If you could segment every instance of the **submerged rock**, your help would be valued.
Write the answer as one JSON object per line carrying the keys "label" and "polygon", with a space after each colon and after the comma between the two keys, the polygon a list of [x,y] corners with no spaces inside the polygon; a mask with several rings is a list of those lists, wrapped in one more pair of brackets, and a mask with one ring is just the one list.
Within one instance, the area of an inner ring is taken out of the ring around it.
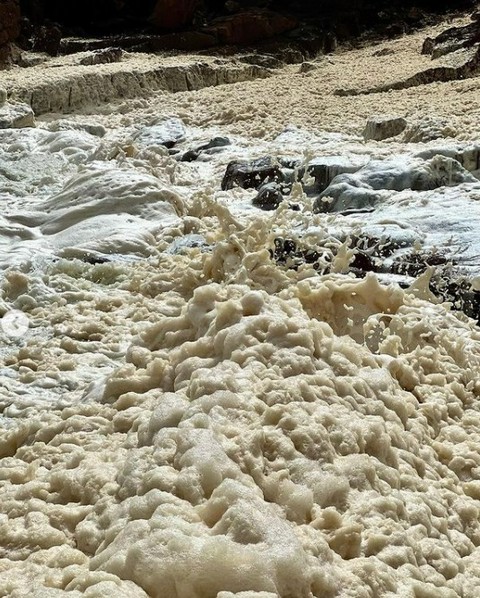
{"label": "submerged rock", "polygon": [[211,251],[211,246],[207,242],[204,236],[199,234],[188,234],[173,241],[166,251],[166,253],[174,255],[182,254],[186,253],[189,249],[198,248],[202,251]]}
{"label": "submerged rock", "polygon": [[280,188],[277,183],[271,182],[263,185],[259,188],[258,193],[252,200],[252,205],[264,210],[275,210],[284,199]]}

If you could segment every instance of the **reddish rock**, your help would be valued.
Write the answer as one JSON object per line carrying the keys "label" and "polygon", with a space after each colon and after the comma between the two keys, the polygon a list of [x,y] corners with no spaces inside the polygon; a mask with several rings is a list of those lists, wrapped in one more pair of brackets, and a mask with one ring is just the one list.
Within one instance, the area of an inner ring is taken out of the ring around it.
{"label": "reddish rock", "polygon": [[215,21],[210,30],[215,33],[221,43],[231,45],[252,43],[276,36],[294,28],[298,24],[295,18],[270,11],[253,10],[251,11],[238,13]]}
{"label": "reddish rock", "polygon": [[18,0],[0,0],[0,45],[3,45],[12,41],[14,41],[19,34],[20,30],[20,8]]}
{"label": "reddish rock", "polygon": [[20,32],[20,8],[18,0],[0,0],[0,47],[16,39]]}
{"label": "reddish rock", "polygon": [[198,4],[198,0],[157,0],[156,4],[150,17],[150,21],[159,29],[172,30],[177,30],[190,23],[193,17],[196,8]]}
{"label": "reddish rock", "polygon": [[0,68],[6,65],[10,59],[11,55],[10,45],[18,36],[20,32],[20,8],[18,0],[0,0]]}

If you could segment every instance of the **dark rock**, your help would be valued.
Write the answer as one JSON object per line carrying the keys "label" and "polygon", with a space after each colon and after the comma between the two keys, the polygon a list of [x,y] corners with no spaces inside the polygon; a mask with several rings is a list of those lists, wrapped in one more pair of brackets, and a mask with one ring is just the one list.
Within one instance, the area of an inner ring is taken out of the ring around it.
{"label": "dark rock", "polygon": [[20,32],[20,18],[21,20],[19,0],[0,0],[0,46],[3,46],[11,42],[16,40]]}
{"label": "dark rock", "polygon": [[0,0],[0,68],[8,63],[11,57],[11,44],[16,40],[20,33],[20,29],[21,17],[19,0]]}
{"label": "dark rock", "polygon": [[279,185],[275,183],[267,183],[258,188],[258,193],[252,201],[252,205],[264,210],[268,211],[277,209],[280,204],[284,199]]}
{"label": "dark rock", "polygon": [[99,64],[104,64],[118,62],[122,60],[123,54],[123,50],[120,48],[111,48],[113,47],[94,51],[90,55],[86,56],[80,60],[80,64],[87,66]]}
{"label": "dark rock", "polygon": [[424,253],[417,251],[412,251],[411,253],[403,255],[395,260],[392,266],[392,272],[399,274],[404,274],[417,277],[426,271],[427,268],[431,266],[444,266],[452,262],[443,253],[437,252]]}
{"label": "dark rock", "polygon": [[287,34],[289,39],[293,41],[301,50],[304,56],[315,57],[320,53],[325,54],[331,53],[336,49],[338,42],[336,33],[329,29],[325,30],[314,24],[303,24]]}
{"label": "dark rock", "polygon": [[226,146],[230,145],[230,140],[225,137],[215,137],[207,143],[200,146],[193,150],[189,150],[181,156],[180,161],[185,162],[191,162],[197,160],[202,153],[213,154],[223,150]]}
{"label": "dark rock", "polygon": [[85,51],[93,51],[101,49],[107,49],[112,46],[121,48],[125,50],[137,52],[154,52],[168,50],[178,50],[194,52],[207,49],[217,44],[217,40],[213,35],[198,31],[184,31],[161,35],[145,33],[116,35],[105,36],[101,38],[86,38],[71,37],[62,39],[60,47],[62,53],[69,54]]}
{"label": "dark rock", "polygon": [[195,150],[189,150],[183,154],[180,158],[180,161],[185,162],[192,162],[198,159],[200,152],[199,152]]}
{"label": "dark rock", "polygon": [[35,52],[44,52],[52,56],[57,56],[59,53],[62,35],[61,29],[57,26],[53,24],[46,24],[36,29],[33,37],[32,50]]}
{"label": "dark rock", "polygon": [[434,38],[426,38],[423,45],[422,53],[431,54],[433,59],[455,52],[460,49],[474,46],[480,42],[480,21],[475,21],[463,27],[455,27],[447,29]]}
{"label": "dark rock", "polygon": [[105,256],[103,256],[99,254],[87,254],[80,257],[81,261],[93,265],[102,264],[111,262],[111,259]]}
{"label": "dark rock", "polygon": [[424,41],[422,45],[421,54],[426,55],[431,55],[433,52],[435,45],[435,41],[431,37],[427,37]]}
{"label": "dark rock", "polygon": [[359,271],[363,273],[376,271],[376,267],[374,259],[367,253],[360,250],[356,250],[353,259],[350,264],[350,269]]}
{"label": "dark rock", "polygon": [[[321,193],[328,187],[335,177],[342,174],[353,174],[363,167],[367,163],[367,158],[359,158],[356,160],[341,156],[322,156],[311,160],[306,167],[306,173],[315,180],[313,189],[304,184],[304,190],[308,193]],[[301,179],[304,175],[304,171],[299,169],[298,174]]]}
{"label": "dark rock", "polygon": [[309,248],[301,249],[296,241],[279,237],[274,239],[274,247],[270,251],[271,258],[278,264],[285,267],[296,270],[303,264],[311,264],[315,270],[319,270],[319,266],[318,261],[323,255],[321,251],[314,248]]}
{"label": "dark rock", "polygon": [[[230,139],[226,137],[215,137],[206,144],[198,147],[197,151],[219,150],[231,144]],[[212,151],[208,153],[216,153]]]}
{"label": "dark rock", "polygon": [[266,156],[249,162],[243,161],[233,161],[228,164],[221,186],[222,190],[227,190],[237,186],[245,189],[252,188],[258,189],[264,182],[282,182],[283,176],[279,164],[270,157]]}

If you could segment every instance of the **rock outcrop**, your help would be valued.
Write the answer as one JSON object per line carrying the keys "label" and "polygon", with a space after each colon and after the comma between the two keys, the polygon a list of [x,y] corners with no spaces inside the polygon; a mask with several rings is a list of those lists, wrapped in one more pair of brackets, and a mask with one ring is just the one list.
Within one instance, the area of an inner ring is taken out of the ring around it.
{"label": "rock outcrop", "polygon": [[10,45],[18,36],[20,32],[20,7],[19,0],[0,0],[0,69],[3,62],[7,62],[10,52]]}
{"label": "rock outcrop", "polygon": [[215,21],[210,29],[215,35],[221,44],[234,45],[241,45],[254,43],[263,40],[279,35],[294,28],[298,24],[295,18],[271,11],[259,10],[252,10],[235,14]]}
{"label": "rock outcrop", "polygon": [[198,4],[198,0],[157,0],[151,15],[150,19],[153,24],[160,29],[173,30],[179,29],[191,23]]}
{"label": "rock outcrop", "polygon": [[[333,51],[338,41],[351,39],[368,30],[387,36],[399,35],[433,22],[427,11],[440,12],[449,8],[457,11],[472,5],[472,0],[433,2],[426,0],[359,0],[353,2],[345,0],[319,0],[315,3],[308,0],[104,0],[71,0],[67,3],[56,0],[22,0],[24,23],[22,41],[26,48],[38,37],[40,42],[50,46],[50,36],[36,35],[36,31],[41,27],[59,26],[64,37],[74,36],[99,38],[117,36],[126,42],[112,40],[106,45],[115,45],[127,49],[142,43],[129,38],[159,36],[163,39],[147,40],[139,51],[171,49],[194,51],[224,44],[245,45],[261,42],[292,31],[286,41],[300,48],[306,56]],[[1,6],[18,7],[19,0],[0,0],[0,39],[2,25],[7,22],[2,17]],[[91,46],[83,49],[96,49]]]}

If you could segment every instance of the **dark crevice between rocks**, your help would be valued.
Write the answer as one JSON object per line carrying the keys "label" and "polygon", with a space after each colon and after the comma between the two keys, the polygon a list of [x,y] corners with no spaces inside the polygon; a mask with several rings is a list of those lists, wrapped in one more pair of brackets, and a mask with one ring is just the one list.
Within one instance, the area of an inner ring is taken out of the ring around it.
{"label": "dark crevice between rocks", "polygon": [[[429,283],[429,288],[433,295],[442,301],[451,303],[453,310],[460,311],[480,324],[480,292],[474,290],[467,276],[462,273],[455,261],[440,252],[422,252],[412,251],[385,261],[386,258],[391,258],[401,247],[391,239],[380,239],[364,235],[350,237],[350,248],[355,251],[345,274],[352,273],[358,278],[364,278],[368,272],[372,272],[383,275],[396,275],[395,281],[405,289],[410,286],[412,278],[416,279],[433,267],[433,271]],[[332,258],[330,252],[320,246],[316,247],[303,247],[300,241],[279,237],[274,239],[274,245],[269,250],[271,258],[279,267],[297,270],[304,264],[310,264],[321,275],[330,274]]]}

